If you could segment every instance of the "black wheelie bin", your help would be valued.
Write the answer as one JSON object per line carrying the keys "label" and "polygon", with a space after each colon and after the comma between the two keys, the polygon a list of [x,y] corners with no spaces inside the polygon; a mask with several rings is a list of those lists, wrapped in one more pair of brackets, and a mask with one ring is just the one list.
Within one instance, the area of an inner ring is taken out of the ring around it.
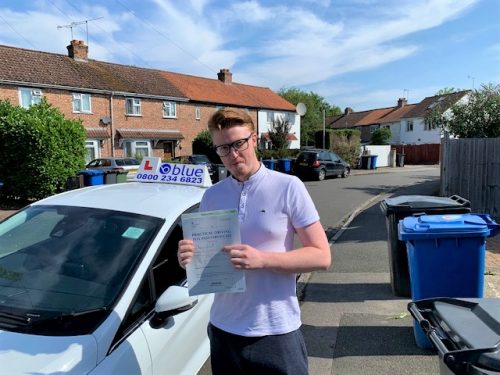
{"label": "black wheelie bin", "polygon": [[425,299],[409,303],[408,309],[412,315],[418,322],[433,345],[437,349],[439,358],[440,374],[500,374],[500,298],[447,298],[439,297],[437,298]]}
{"label": "black wheelie bin", "polygon": [[470,202],[456,194],[450,197],[442,197],[419,195],[402,195],[384,199],[379,206],[386,216],[386,223],[388,238],[388,245],[391,285],[394,295],[402,297],[411,297],[411,289],[408,259],[405,241],[398,240],[398,222],[408,216],[425,214],[430,215],[470,213]]}

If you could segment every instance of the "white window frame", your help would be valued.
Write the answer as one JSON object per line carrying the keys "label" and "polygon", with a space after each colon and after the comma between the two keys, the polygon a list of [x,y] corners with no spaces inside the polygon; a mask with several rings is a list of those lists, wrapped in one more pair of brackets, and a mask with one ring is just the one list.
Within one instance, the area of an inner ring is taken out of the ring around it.
{"label": "white window frame", "polygon": [[413,120],[407,120],[406,123],[406,132],[413,132],[414,128],[414,125]]}
{"label": "white window frame", "polygon": [[201,118],[201,107],[197,106],[195,108],[195,118],[196,120],[200,120]]}
{"label": "white window frame", "polygon": [[[42,90],[34,88],[20,87],[18,91],[19,95],[19,105],[24,108],[28,108],[33,105],[35,105],[40,103],[43,96],[43,94]],[[23,97],[22,92],[31,94],[30,95],[30,103],[24,103],[23,101]]]}
{"label": "white window frame", "polygon": [[[92,113],[91,99],[91,95],[90,94],[80,93],[73,93],[72,96],[72,103],[73,113]],[[85,109],[83,105],[85,101],[85,99],[88,103],[88,109]],[[79,109],[74,105],[79,102]]]}
{"label": "white window frame", "polygon": [[[125,112],[127,116],[141,116],[141,99],[137,98],[126,98],[125,105]],[[128,111],[131,110],[131,112]]]}
{"label": "white window frame", "polygon": [[152,154],[151,140],[139,139],[129,139],[123,141],[123,148],[125,157],[136,157],[138,149],[142,149],[146,150],[146,154],[143,156],[151,156]]}
{"label": "white window frame", "polygon": [[175,102],[171,101],[164,101],[163,104],[163,117],[166,118],[176,118],[177,116],[177,107]]}
{"label": "white window frame", "polygon": [[[100,157],[100,147],[99,149],[100,142],[99,140],[91,139],[87,139],[86,142],[85,146],[86,150],[88,149],[92,149],[93,151],[94,157],[89,160],[85,160],[86,164],[92,160]],[[88,159],[87,157],[87,153],[86,155],[86,159]]]}

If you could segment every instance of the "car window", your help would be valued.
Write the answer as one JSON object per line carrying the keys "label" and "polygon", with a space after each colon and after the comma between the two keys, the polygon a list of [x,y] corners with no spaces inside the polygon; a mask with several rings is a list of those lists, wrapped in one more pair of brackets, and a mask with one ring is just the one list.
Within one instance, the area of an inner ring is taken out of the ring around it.
{"label": "car window", "polygon": [[[161,226],[163,221],[158,218],[108,210],[63,206],[32,206],[8,219],[0,224],[0,268],[5,276],[0,284],[0,295],[4,296],[0,309],[14,309],[24,315],[31,314],[41,320],[51,316],[58,316],[88,311],[108,311],[121,292],[128,279],[147,249],[150,242]],[[86,334],[92,325],[90,321],[85,320],[89,325],[83,324],[76,318],[52,329],[59,335]],[[20,331],[42,329],[43,325],[34,324],[29,326],[13,328]],[[19,221],[16,215],[23,215]]]}
{"label": "car window", "polygon": [[126,165],[125,161],[122,159],[115,159],[115,164],[118,166],[122,166]]}
{"label": "car window", "polygon": [[323,161],[331,161],[330,154],[330,153],[322,151],[322,152],[319,153],[319,159]]}
{"label": "car window", "polygon": [[86,167],[91,168],[97,167],[99,163],[99,160],[92,160],[92,161],[88,163]]}
{"label": "car window", "polygon": [[193,155],[192,157],[193,161],[195,164],[210,163],[210,162],[207,156],[203,155]]}
{"label": "car window", "polygon": [[130,159],[131,158],[127,159],[124,159],[124,161],[125,165],[130,166],[139,166],[141,164],[139,160],[135,159]]}
{"label": "car window", "polygon": [[334,162],[339,162],[340,160],[339,156],[336,153],[332,152],[330,154],[331,160],[336,161]]}
{"label": "car window", "polygon": [[316,157],[316,155],[315,153],[307,152],[305,153],[301,153],[297,158],[298,161],[304,161],[311,162],[315,161]]}

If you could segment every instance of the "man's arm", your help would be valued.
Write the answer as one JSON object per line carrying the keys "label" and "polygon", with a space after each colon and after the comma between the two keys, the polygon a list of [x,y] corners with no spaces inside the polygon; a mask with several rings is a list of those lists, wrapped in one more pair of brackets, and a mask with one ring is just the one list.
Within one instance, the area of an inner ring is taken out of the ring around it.
{"label": "man's arm", "polygon": [[268,252],[260,251],[248,245],[233,245],[225,246],[223,251],[227,251],[231,256],[231,261],[236,268],[241,269],[269,269],[277,272],[298,273],[308,272],[316,270],[327,270],[331,264],[331,253],[329,244],[324,230],[320,222],[318,221],[310,225],[302,228],[295,228],[303,247],[286,252]]}

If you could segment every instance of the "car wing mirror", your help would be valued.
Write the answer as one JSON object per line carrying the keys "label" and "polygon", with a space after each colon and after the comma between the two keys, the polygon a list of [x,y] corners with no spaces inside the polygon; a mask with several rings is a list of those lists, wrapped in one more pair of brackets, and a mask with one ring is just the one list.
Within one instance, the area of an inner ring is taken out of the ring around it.
{"label": "car wing mirror", "polygon": [[189,296],[187,287],[172,285],[164,292],[163,292],[157,301],[155,307],[155,313],[150,322],[152,328],[158,328],[162,326],[169,317],[188,310],[194,307],[198,302],[198,298],[194,296]]}

